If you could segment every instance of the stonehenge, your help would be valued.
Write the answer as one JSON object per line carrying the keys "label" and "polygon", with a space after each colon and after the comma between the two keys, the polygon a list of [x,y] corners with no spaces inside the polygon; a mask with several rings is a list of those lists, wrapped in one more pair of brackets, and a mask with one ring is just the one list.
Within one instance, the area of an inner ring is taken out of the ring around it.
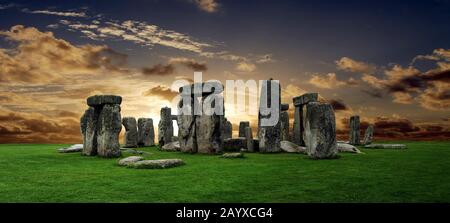
{"label": "stonehenge", "polygon": [[350,122],[349,125],[350,129],[349,134],[349,144],[354,145],[359,145],[360,143],[360,120],[359,116],[351,116],[349,122]]}
{"label": "stonehenge", "polygon": [[80,126],[83,139],[83,148],[82,155],[93,156],[97,155],[101,157],[119,157],[121,154],[119,140],[119,135],[122,126],[121,121],[121,110],[120,105],[123,99],[119,96],[111,95],[97,95],[87,98],[87,103],[89,107],[80,119]]}
{"label": "stonehenge", "polygon": [[[161,151],[178,151],[189,153],[220,154],[224,152],[259,152],[263,153],[286,152],[304,153],[313,159],[326,159],[336,157],[338,152],[347,151],[351,152],[358,151],[356,147],[343,146],[336,141],[336,123],[334,111],[330,104],[318,102],[318,93],[307,93],[293,98],[294,116],[292,132],[290,136],[289,115],[289,104],[281,104],[281,87],[278,81],[270,79],[262,82],[259,101],[258,124],[254,138],[252,129],[249,121],[240,121],[238,137],[232,138],[233,125],[225,116],[224,100],[221,94],[223,87],[219,82],[207,82],[190,84],[179,88],[181,99],[177,105],[177,115],[172,115],[172,109],[168,107],[161,108],[158,126],[158,141]],[[140,118],[136,121],[134,117],[121,117],[121,97],[112,95],[96,95],[87,98],[88,108],[80,119],[80,126],[83,139],[82,155],[90,156],[117,157],[121,156],[121,150],[119,142],[119,134],[123,125],[125,129],[123,148],[149,147],[155,145],[155,132],[152,118]],[[360,116],[351,116],[349,123],[349,145],[360,145]],[[365,133],[362,145],[370,145],[373,139],[374,125],[369,125]],[[174,136],[173,120],[178,124],[178,136]]]}

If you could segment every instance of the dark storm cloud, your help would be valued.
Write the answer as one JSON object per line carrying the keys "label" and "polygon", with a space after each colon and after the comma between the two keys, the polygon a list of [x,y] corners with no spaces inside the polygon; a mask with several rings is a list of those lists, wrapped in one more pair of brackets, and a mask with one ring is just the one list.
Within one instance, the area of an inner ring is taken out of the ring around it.
{"label": "dark storm cloud", "polygon": [[335,111],[349,110],[348,109],[348,108],[341,99],[336,99],[338,100],[329,100],[329,102],[332,106]]}
{"label": "dark storm cloud", "polygon": [[147,67],[142,69],[142,73],[145,75],[158,75],[160,76],[173,74],[175,70],[175,67],[171,64],[167,64],[165,65],[161,64],[157,64],[151,67]]}
{"label": "dark storm cloud", "polygon": [[146,91],[141,94],[144,96],[156,96],[164,99],[170,101],[179,94],[178,92],[174,91],[173,92],[170,88],[160,85],[157,86]]}
{"label": "dark storm cloud", "polygon": [[372,97],[377,98],[383,98],[383,93],[380,91],[376,89],[364,89],[360,91],[363,92]]}

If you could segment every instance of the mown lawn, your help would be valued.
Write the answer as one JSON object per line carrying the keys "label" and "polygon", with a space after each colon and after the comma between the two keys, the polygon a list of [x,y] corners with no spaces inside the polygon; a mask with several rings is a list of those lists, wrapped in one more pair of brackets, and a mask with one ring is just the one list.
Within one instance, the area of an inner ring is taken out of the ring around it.
{"label": "mown lawn", "polygon": [[406,142],[408,150],[375,150],[361,149],[365,154],[341,154],[340,159],[328,160],[309,160],[306,155],[290,154],[246,154],[246,159],[224,159],[214,156],[173,152],[160,152],[155,147],[141,149],[152,153],[148,159],[171,158],[182,158],[187,164],[178,168],[153,170],[133,169],[116,166],[117,159],[105,159],[94,157],[84,157],[79,154],[60,154],[55,151],[63,145],[29,145],[7,144],[0,145],[0,202],[450,202],[450,142]]}

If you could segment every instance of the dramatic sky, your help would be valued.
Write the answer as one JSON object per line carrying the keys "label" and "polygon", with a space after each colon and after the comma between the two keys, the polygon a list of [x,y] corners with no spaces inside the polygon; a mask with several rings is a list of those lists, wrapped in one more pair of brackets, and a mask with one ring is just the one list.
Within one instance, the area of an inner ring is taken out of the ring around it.
{"label": "dramatic sky", "polygon": [[[361,115],[363,129],[370,123],[375,124],[376,138],[415,139],[450,139],[450,0],[402,1],[339,1],[187,0],[93,1],[0,1],[0,142],[80,142],[79,119],[86,108],[85,98],[95,94],[117,94],[123,97],[122,116],[152,117],[157,128],[160,107],[169,106],[176,93],[170,89],[172,82],[179,79],[193,79],[193,71],[202,71],[204,80],[215,79],[222,81],[232,79],[261,80],[273,77],[281,81],[283,102],[292,103],[292,98],[306,92],[319,92],[321,100],[331,102],[335,109],[339,138],[345,139],[349,116]],[[232,121],[236,131],[239,121],[248,120],[255,126],[257,117],[227,112],[226,116]]]}

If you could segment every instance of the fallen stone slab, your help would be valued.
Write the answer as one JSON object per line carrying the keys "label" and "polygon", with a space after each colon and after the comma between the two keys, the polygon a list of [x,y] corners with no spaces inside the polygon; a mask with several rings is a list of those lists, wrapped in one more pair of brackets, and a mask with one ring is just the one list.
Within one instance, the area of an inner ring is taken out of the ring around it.
{"label": "fallen stone slab", "polygon": [[280,146],[282,150],[283,151],[289,153],[301,153],[306,154],[306,147],[299,146],[296,144],[289,141],[282,141],[280,142]]}
{"label": "fallen stone slab", "polygon": [[71,146],[66,148],[62,148],[58,149],[58,152],[61,153],[70,153],[81,152],[83,149],[83,144],[75,144]]}
{"label": "fallen stone slab", "polygon": [[118,163],[118,165],[123,166],[127,166],[131,164],[135,163],[144,159],[143,157],[139,156],[130,156],[119,160]]}
{"label": "fallen stone slab", "polygon": [[133,163],[129,164],[128,167],[139,169],[159,169],[175,167],[180,166],[185,164],[183,160],[179,159],[162,159],[158,160],[143,160]]}
{"label": "fallen stone slab", "polygon": [[221,158],[244,158],[244,154],[242,153],[226,153],[222,155]]}
{"label": "fallen stone slab", "polygon": [[171,152],[180,151],[180,145],[179,141],[175,141],[168,143],[161,147],[160,150],[163,151],[167,151]]}
{"label": "fallen stone slab", "polygon": [[352,145],[345,143],[337,143],[337,148],[338,152],[342,152],[355,153],[361,153],[361,151],[359,149]]}
{"label": "fallen stone slab", "polygon": [[372,144],[364,146],[364,148],[375,149],[405,149],[407,148],[406,145],[402,144]]}

